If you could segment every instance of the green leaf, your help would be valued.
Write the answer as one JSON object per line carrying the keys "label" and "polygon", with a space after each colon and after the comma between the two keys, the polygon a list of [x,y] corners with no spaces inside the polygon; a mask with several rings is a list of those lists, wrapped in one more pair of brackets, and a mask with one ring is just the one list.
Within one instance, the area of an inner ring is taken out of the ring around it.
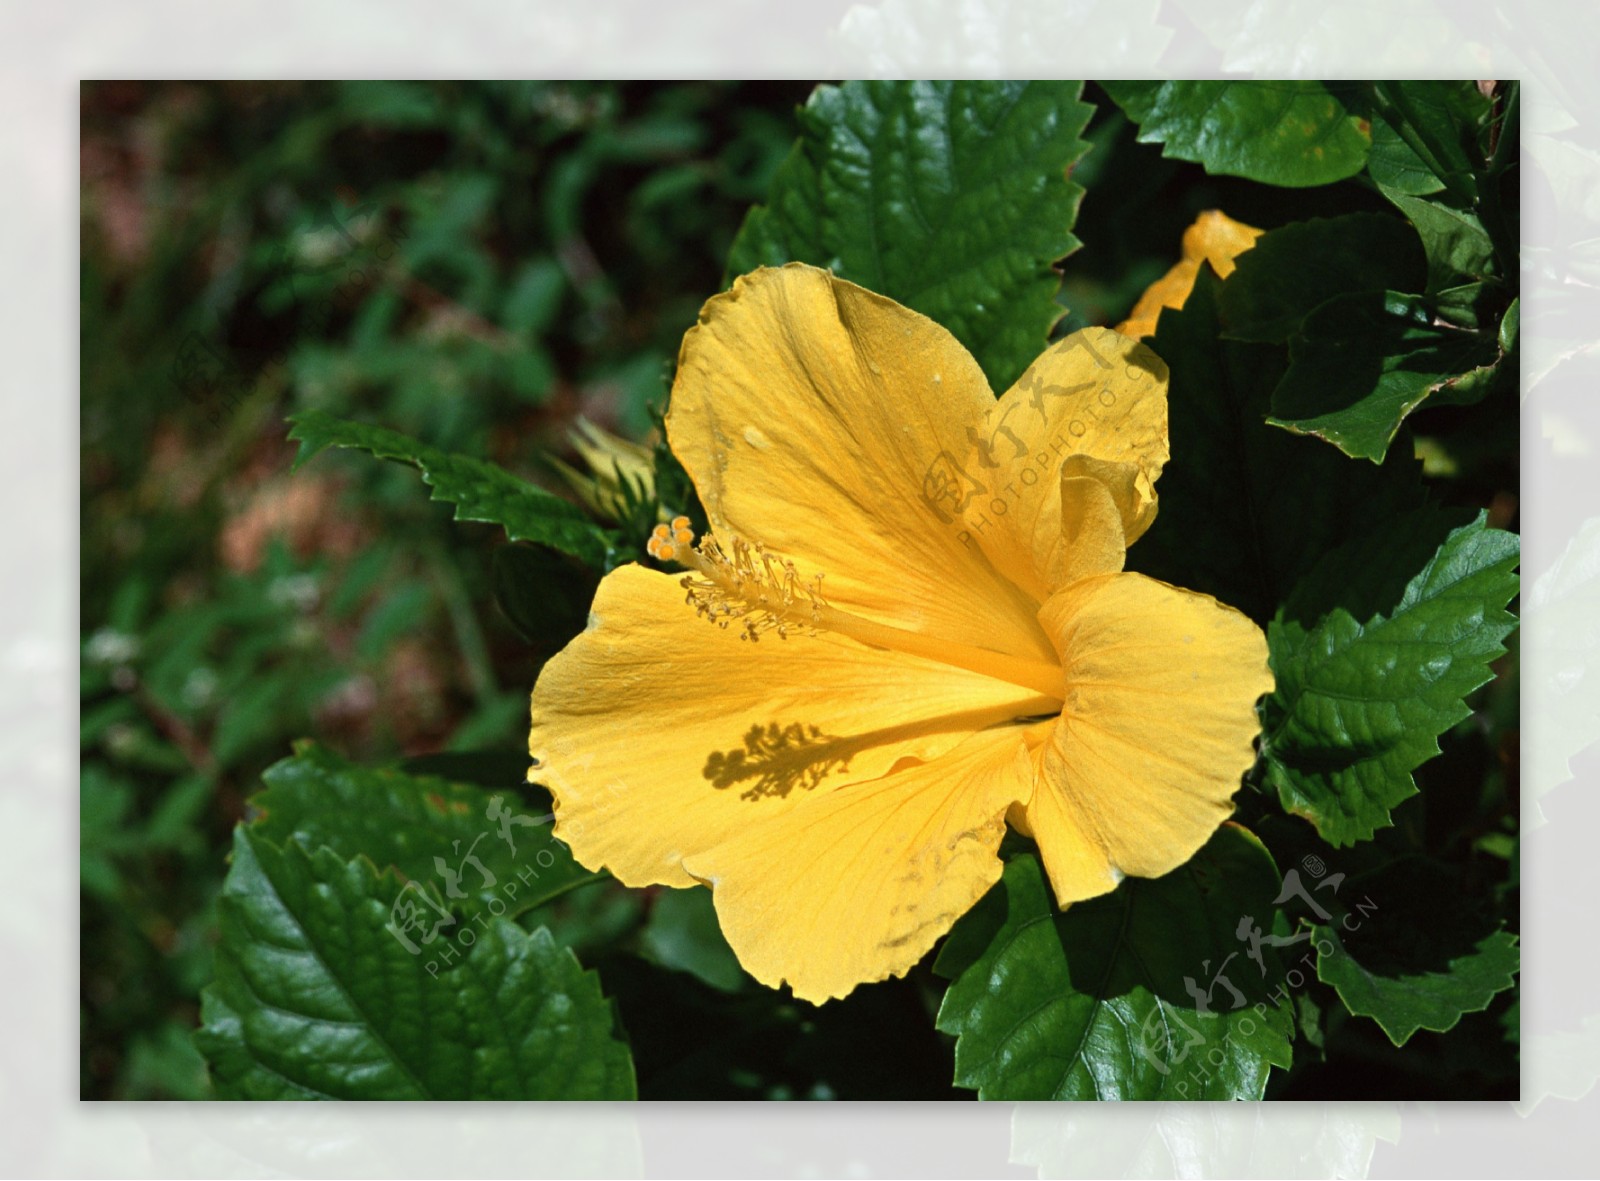
{"label": "green leaf", "polygon": [[1342,898],[1355,909],[1313,929],[1318,979],[1333,986],[1352,1014],[1374,1018],[1394,1045],[1401,1046],[1421,1028],[1442,1033],[1453,1028],[1463,1015],[1487,1008],[1496,994],[1513,986],[1520,959],[1516,937],[1474,910],[1464,895],[1459,875],[1441,866],[1410,858],[1373,875],[1346,883]]}
{"label": "green leaf", "polygon": [[547,548],[512,544],[500,546],[493,552],[491,571],[496,601],[507,618],[525,639],[552,652],[583,630],[598,581],[593,571],[577,562]]}
{"label": "green leaf", "polygon": [[1494,306],[1500,294],[1499,285],[1491,280],[1466,283],[1443,289],[1430,296],[1430,301],[1436,316],[1459,327],[1475,330],[1480,329],[1485,322],[1493,319],[1497,311]]}
{"label": "green leaf", "polygon": [[1305,573],[1331,549],[1370,526],[1421,501],[1418,464],[1408,455],[1394,454],[1383,465],[1355,464],[1324,443],[1267,425],[1268,398],[1284,370],[1281,348],[1220,339],[1217,309],[1218,279],[1204,266],[1182,310],[1163,310],[1153,346],[1170,368],[1169,425],[1171,456],[1159,482],[1160,510],[1152,527],[1128,552],[1129,568],[1215,597],[1266,625]]}
{"label": "green leaf", "polygon": [[1493,338],[1439,323],[1425,298],[1388,291],[1346,295],[1328,301],[1306,318],[1291,343],[1291,363],[1272,398],[1272,424],[1324,439],[1352,457],[1381,461],[1405,418],[1431,396],[1442,402],[1458,404],[1481,398],[1488,388],[1477,382],[1463,383],[1459,380],[1499,359]]}
{"label": "green leaf", "polygon": [[1318,978],[1334,987],[1353,1015],[1373,1017],[1395,1045],[1403,1045],[1419,1028],[1443,1033],[1453,1028],[1464,1014],[1485,1010],[1496,994],[1512,986],[1520,961],[1516,936],[1502,930],[1485,937],[1468,952],[1451,960],[1440,970],[1390,975],[1366,968],[1345,945],[1335,927],[1316,927],[1315,934],[1328,953],[1317,955]]}
{"label": "green leaf", "polygon": [[1382,188],[1413,196],[1424,196],[1441,191],[1445,185],[1387,119],[1377,118],[1371,123],[1372,144],[1368,162],[1368,172],[1373,181]]}
{"label": "green leaf", "polygon": [[956,951],[940,957],[935,970],[954,979],[939,1010],[937,1028],[957,1036],[955,1082],[987,1099],[1260,1099],[1272,1065],[1289,1066],[1293,1016],[1286,999],[1268,999],[1281,978],[1269,944],[1258,968],[1236,932],[1249,919],[1258,931],[1272,930],[1279,876],[1266,849],[1244,829],[1227,823],[1189,863],[1158,880],[1127,879],[1113,894],[1058,911],[1041,863],[1029,854],[1008,863],[1002,881],[950,936]]}
{"label": "green leaf", "polygon": [[1373,86],[1378,116],[1406,145],[1416,160],[1463,206],[1474,201],[1477,194],[1477,173],[1487,162],[1477,145],[1490,104],[1471,81],[1382,81]]}
{"label": "green leaf", "polygon": [[1055,300],[1061,281],[1052,264],[1079,246],[1071,231],[1083,190],[1065,175],[1089,146],[1080,136],[1094,108],[1080,101],[1081,82],[857,82],[819,87],[801,113],[802,138],[775,177],[767,206],[752,210],[731,250],[729,274],[796,260],[817,265],[927,315],[949,329],[977,359],[997,391],[1006,389],[1045,347],[1048,332],[1063,311]]}
{"label": "green leaf", "polygon": [[210,1062],[219,1097],[242,1099],[628,1099],[636,1094],[631,1059],[597,979],[543,929],[528,934],[504,918],[453,929],[447,925],[425,944],[426,928],[409,932],[410,948],[395,929],[400,882],[377,874],[365,858],[347,862],[327,847],[312,853],[294,841],[280,848],[247,826],[235,830],[233,862],[223,887],[216,981],[203,993],[199,1046]]}
{"label": "green leaf", "polygon": [[[1490,344],[1487,330],[1478,333],[1484,341],[1483,349],[1484,361],[1475,368],[1450,380],[1430,397],[1437,404],[1470,405],[1504,391],[1516,393],[1520,377],[1519,330],[1519,300],[1513,300],[1502,316]],[[1461,318],[1476,319],[1479,310],[1475,307]],[[1440,315],[1450,314],[1441,309]]]}
{"label": "green leaf", "polygon": [[1514,354],[1519,347],[1520,331],[1520,299],[1513,299],[1501,321],[1497,338],[1502,354],[1509,355]]}
{"label": "green leaf", "polygon": [[1436,737],[1471,713],[1462,698],[1492,678],[1490,663],[1504,652],[1502,642],[1516,624],[1505,606],[1517,590],[1518,538],[1487,527],[1485,514],[1455,528],[1459,515],[1429,508],[1397,516],[1332,552],[1305,578],[1267,630],[1276,689],[1263,705],[1262,756],[1285,809],[1312,822],[1323,839],[1338,847],[1363,840],[1392,823],[1389,810],[1418,792],[1410,772],[1440,752]]}
{"label": "green leaf", "polygon": [[329,446],[361,449],[379,457],[418,466],[425,482],[433,488],[432,499],[456,505],[455,519],[500,524],[512,541],[533,541],[548,545],[597,567],[605,564],[613,538],[589,520],[578,507],[516,477],[496,465],[477,458],[448,453],[394,431],[337,418],[315,408],[292,416],[289,438],[301,442],[296,468]]}
{"label": "green leaf", "polygon": [[461,912],[512,917],[597,877],[574,861],[566,846],[552,835],[547,800],[542,790],[519,782],[527,761],[521,758],[521,772],[495,792],[437,776],[356,766],[315,743],[299,743],[295,755],[272,766],[262,776],[268,788],[251,800],[263,817],[254,826],[261,836],[279,844],[294,840],[312,849],[326,845],[345,859],[364,855],[380,868],[394,866],[404,879],[426,888],[430,896]]}
{"label": "green leaf", "polygon": [[1104,82],[1107,92],[1139,127],[1139,141],[1163,143],[1163,155],[1201,164],[1211,174],[1237,176],[1287,188],[1326,184],[1355,175],[1366,165],[1372,138],[1366,121],[1356,113],[1356,96],[1349,88],[1312,81],[1179,81],[1171,82]]}
{"label": "green leaf", "polygon": [[137,849],[140,840],[130,821],[135,799],[134,787],[98,764],[86,763],[80,775],[80,882],[83,889],[115,904],[123,897],[124,885],[116,860],[119,855]]}
{"label": "green leaf", "polygon": [[122,1093],[129,1097],[198,1101],[211,1098],[205,1063],[194,1042],[194,1030],[188,1020],[167,1019],[152,1032],[139,1032],[130,1039],[121,1081]]}
{"label": "green leaf", "polygon": [[647,959],[662,966],[688,972],[713,987],[725,991],[736,991],[749,979],[740,966],[736,956],[721,933],[709,888],[665,889],[653,899],[649,921],[641,934],[641,950]]}
{"label": "green leaf", "polygon": [[1315,308],[1336,296],[1358,293],[1419,289],[1425,280],[1425,261],[1415,234],[1402,220],[1379,214],[1357,213],[1293,223],[1265,234],[1237,259],[1235,270],[1222,285],[1217,303],[1226,336],[1240,341],[1286,341]]}
{"label": "green leaf", "polygon": [[174,781],[166,790],[154,809],[142,837],[149,847],[185,851],[209,847],[209,841],[201,835],[207,829],[202,815],[215,798],[216,784],[209,775],[194,773]]}
{"label": "green leaf", "polygon": [[1383,187],[1384,194],[1411,222],[1422,242],[1428,265],[1426,290],[1431,294],[1494,275],[1496,271],[1492,241],[1482,222],[1475,213],[1438,201],[1410,195]]}
{"label": "green leaf", "polygon": [[567,279],[560,265],[552,258],[542,257],[525,264],[509,286],[499,321],[508,332],[521,337],[535,336],[548,330],[555,320],[568,287]]}

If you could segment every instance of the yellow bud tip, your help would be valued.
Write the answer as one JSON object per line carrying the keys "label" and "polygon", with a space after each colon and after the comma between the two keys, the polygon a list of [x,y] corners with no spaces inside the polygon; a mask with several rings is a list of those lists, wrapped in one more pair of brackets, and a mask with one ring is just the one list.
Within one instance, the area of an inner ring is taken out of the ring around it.
{"label": "yellow bud tip", "polygon": [[661,543],[655,550],[655,556],[662,561],[670,561],[674,560],[676,552],[676,547],[669,543]]}
{"label": "yellow bud tip", "polygon": [[693,534],[691,530],[684,528],[676,531],[673,539],[676,544],[686,546],[692,543],[693,539]]}
{"label": "yellow bud tip", "polygon": [[662,541],[666,541],[670,537],[670,532],[668,526],[659,524],[655,526],[651,538]]}
{"label": "yellow bud tip", "polygon": [[690,525],[690,521],[688,517],[680,514],[672,519],[670,527],[673,533],[679,533],[689,529]]}

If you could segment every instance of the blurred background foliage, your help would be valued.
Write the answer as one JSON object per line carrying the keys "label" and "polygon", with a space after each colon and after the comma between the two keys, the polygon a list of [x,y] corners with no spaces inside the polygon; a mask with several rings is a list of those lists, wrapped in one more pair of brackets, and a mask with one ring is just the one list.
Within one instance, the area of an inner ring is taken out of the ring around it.
{"label": "blurred background foliage", "polygon": [[[792,111],[809,84],[113,84],[87,84],[82,91],[82,1095],[103,1098],[200,1098],[205,1069],[189,1041],[209,963],[228,836],[263,768],[287,754],[290,739],[311,733],[363,763],[450,749],[523,747],[527,690],[565,634],[529,642],[493,604],[495,528],[461,525],[421,494],[414,473],[348,456],[327,459],[291,479],[283,416],[309,406],[378,422],[527,473],[542,450],[572,456],[564,434],[577,416],[642,437],[683,331],[718,284],[732,235],[793,140]],[[573,629],[587,607],[575,590]]]}
{"label": "blurred background foliage", "polygon": [[[327,456],[290,478],[284,416],[309,407],[376,423],[564,488],[547,455],[580,465],[568,434],[580,415],[634,439],[649,435],[682,334],[716,289],[735,233],[790,148],[810,83],[367,83],[85,84],[81,97],[81,591],[82,779],[81,1094],[87,1098],[204,1098],[206,1070],[190,1039],[209,967],[229,837],[264,769],[309,735],[359,764],[471,750],[524,750],[527,695],[543,662],[581,627],[595,575],[505,541],[494,526],[460,524],[424,494],[413,471],[347,454]],[[609,883],[572,895],[560,920],[586,964],[607,957],[607,988],[628,1012],[641,1092],[721,1097],[972,1097],[950,1087],[950,1041],[930,1028],[939,992],[923,968],[821,1010],[742,993],[739,1022],[714,1022],[713,996],[658,947],[615,960],[618,937],[639,924],[637,895]],[[1260,228],[1388,204],[1356,183],[1288,190],[1212,176],[1134,141],[1134,127],[1092,86],[1091,151],[1073,175],[1087,190],[1074,232],[1085,245],[1064,264],[1064,328],[1117,322],[1175,259],[1183,229],[1210,207]],[[1516,808],[1516,677],[1503,677],[1418,776],[1426,803],[1400,815],[1506,864]],[[1282,1094],[1372,1098],[1427,1093],[1443,1071],[1470,1097],[1492,1097],[1505,1082],[1498,1011],[1469,1019],[1487,1031],[1465,1049],[1426,1034],[1401,1058],[1373,1027],[1354,1029],[1345,1059],[1309,1064]],[[1423,409],[1413,421],[1439,500],[1489,508],[1492,525],[1515,526],[1517,400],[1501,397],[1474,409]],[[532,623],[497,605],[496,587],[511,579],[547,613]]]}

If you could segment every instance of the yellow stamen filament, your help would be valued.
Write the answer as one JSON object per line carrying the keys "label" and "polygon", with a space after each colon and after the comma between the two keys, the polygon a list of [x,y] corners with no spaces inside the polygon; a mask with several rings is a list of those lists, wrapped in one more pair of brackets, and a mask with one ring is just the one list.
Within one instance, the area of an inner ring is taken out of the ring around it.
{"label": "yellow stamen filament", "polygon": [[784,639],[797,630],[807,635],[829,632],[845,635],[870,646],[914,655],[1032,689],[1052,703],[1064,698],[1064,673],[1058,665],[943,640],[875,622],[830,606],[822,594],[822,574],[803,580],[792,562],[769,553],[764,547],[734,538],[726,549],[709,534],[693,547],[650,541],[652,556],[675,560],[699,573],[682,578],[687,603],[701,616],[725,629],[737,620],[742,638],[755,641],[771,630]]}

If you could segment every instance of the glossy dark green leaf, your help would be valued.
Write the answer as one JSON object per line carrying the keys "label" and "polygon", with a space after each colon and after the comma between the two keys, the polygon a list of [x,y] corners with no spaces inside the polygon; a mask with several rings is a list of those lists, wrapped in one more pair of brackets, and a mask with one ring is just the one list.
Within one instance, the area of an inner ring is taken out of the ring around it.
{"label": "glossy dark green leaf", "polygon": [[766,206],[752,210],[731,250],[729,274],[796,260],[816,264],[927,315],[949,329],[977,358],[997,391],[1004,390],[1041,351],[1061,309],[1054,300],[1061,281],[1052,264],[1078,247],[1071,232],[1082,190],[1066,174],[1089,147],[1080,135],[1093,108],[1079,100],[1081,82],[855,82],[819,88],[801,113],[803,137],[777,174]]}
{"label": "glossy dark green leaf", "polygon": [[1424,196],[1442,191],[1444,184],[1387,119],[1374,118],[1371,129],[1372,143],[1368,161],[1368,172],[1374,182],[1381,186],[1407,195]]}
{"label": "glossy dark green leaf", "polygon": [[1291,365],[1273,394],[1271,422],[1286,429],[1324,439],[1352,457],[1381,461],[1406,417],[1431,397],[1456,404],[1482,396],[1484,390],[1475,384],[1456,389],[1454,382],[1499,359],[1494,338],[1441,323],[1424,297],[1389,291],[1340,296],[1325,303],[1305,319],[1291,342]]}
{"label": "glossy dark green leaf", "polygon": [[1338,894],[1343,911],[1314,926],[1317,978],[1333,986],[1350,1013],[1374,1019],[1397,1047],[1419,1030],[1448,1032],[1465,1014],[1485,1010],[1497,994],[1513,986],[1520,961],[1517,937],[1477,906],[1465,889],[1461,874],[1444,865],[1411,858],[1343,883]]}
{"label": "glossy dark green leaf", "polygon": [[[528,934],[504,918],[434,927],[441,916],[416,898],[403,897],[399,880],[377,874],[368,860],[345,861],[327,847],[313,853],[295,841],[280,848],[243,825],[235,833],[233,863],[223,887],[215,982],[204,992],[199,1046],[209,1061],[219,1096],[240,1099],[628,1099],[635,1093],[632,1063],[599,982],[543,929]],[[421,926],[408,926],[402,905],[421,906]]]}
{"label": "glossy dark green leaf", "polygon": [[1480,329],[1501,311],[1495,306],[1502,298],[1497,284],[1492,281],[1472,281],[1443,289],[1431,295],[1429,301],[1437,317],[1455,326],[1472,330]]}
{"label": "glossy dark green leaf", "polygon": [[646,958],[662,966],[688,972],[713,987],[725,991],[736,991],[749,979],[721,932],[709,888],[696,887],[688,889],[667,889],[658,894],[652,902],[649,920],[641,934],[641,949]]}
{"label": "glossy dark green leaf", "polygon": [[394,431],[337,418],[319,410],[308,410],[293,416],[289,438],[301,442],[296,467],[329,446],[363,449],[380,458],[407,463],[420,469],[424,482],[433,487],[432,499],[456,505],[456,519],[501,525],[511,540],[544,543],[597,567],[605,563],[612,540],[576,506],[513,475],[494,464],[478,458],[448,453]]}
{"label": "glossy dark green leaf", "polygon": [[1515,299],[1511,304],[1502,319],[1498,334],[1499,346],[1503,354],[1512,354],[1517,351],[1520,341],[1520,299]]}
{"label": "glossy dark green leaf", "polygon": [[1402,1045],[1419,1029],[1444,1032],[1454,1027],[1464,1014],[1485,1010],[1496,994],[1512,986],[1520,963],[1516,936],[1502,930],[1487,936],[1467,952],[1448,962],[1442,969],[1404,974],[1389,974],[1369,969],[1346,947],[1337,928],[1317,928],[1318,941],[1324,941],[1328,954],[1319,954],[1317,963],[1318,979],[1334,986],[1351,1013],[1374,1018],[1395,1045]]}
{"label": "glossy dark green leaf", "polygon": [[1394,454],[1383,465],[1355,464],[1319,440],[1295,435],[1265,423],[1271,393],[1285,370],[1280,347],[1219,340],[1216,275],[1204,267],[1183,309],[1163,311],[1152,345],[1170,368],[1169,425],[1171,456],[1158,485],[1160,508],[1154,525],[1128,552],[1128,568],[1214,596],[1266,625],[1304,574],[1331,549],[1375,523],[1421,500],[1420,468],[1409,455]]}
{"label": "glossy dark green leaf", "polygon": [[1219,290],[1218,305],[1226,335],[1236,340],[1286,341],[1314,309],[1335,296],[1369,292],[1421,290],[1426,278],[1425,261],[1415,233],[1403,220],[1382,214],[1355,213],[1294,223],[1266,233],[1236,259],[1236,268]]}
{"label": "glossy dark green leaf", "polygon": [[513,544],[500,546],[493,553],[491,571],[496,601],[505,615],[527,641],[556,650],[584,628],[598,579],[593,571],[574,560],[548,548]]}
{"label": "glossy dark green leaf", "polygon": [[1490,104],[1471,81],[1410,80],[1379,82],[1374,87],[1378,119],[1388,125],[1416,158],[1461,204],[1471,203],[1477,195],[1477,175],[1487,162],[1479,142]]}
{"label": "glossy dark green leaf", "polygon": [[1412,223],[1422,243],[1428,260],[1427,292],[1435,293],[1496,274],[1492,241],[1477,213],[1450,205],[1441,200],[1412,196],[1399,191],[1384,189],[1385,195]]}
{"label": "glossy dark green leaf", "polygon": [[346,859],[364,855],[380,868],[391,866],[445,905],[468,914],[515,915],[594,878],[552,834],[547,796],[511,777],[495,791],[437,776],[353,765],[322,746],[302,742],[293,757],[281,761],[264,772],[265,790],[251,800],[262,816],[255,827],[263,837],[279,844],[294,840],[312,849],[326,845]]}
{"label": "glossy dark green leaf", "polygon": [[1356,97],[1348,88],[1314,81],[1217,81],[1129,82],[1103,83],[1109,94],[1139,127],[1139,141],[1161,143],[1164,155],[1201,164],[1212,174],[1239,176],[1273,185],[1301,187],[1325,184],[1355,175],[1366,165],[1372,137],[1366,120],[1358,115]]}
{"label": "glossy dark green leaf", "polygon": [[987,1099],[1259,1099],[1272,1067],[1290,1065],[1293,1015],[1279,976],[1271,945],[1255,944],[1261,961],[1252,960],[1246,935],[1272,931],[1279,877],[1268,853],[1249,832],[1229,823],[1185,866],[1157,880],[1127,879],[1113,894],[1058,911],[1041,863],[1031,854],[1014,858],[986,902],[960,921],[950,939],[956,950],[941,957],[935,969],[954,978],[938,1013],[938,1028],[956,1035],[956,1082]]}
{"label": "glossy dark green leaf", "polygon": [[[1474,369],[1451,380],[1431,395],[1430,401],[1435,404],[1470,405],[1489,397],[1517,393],[1520,380],[1519,300],[1513,300],[1511,305],[1500,318],[1492,346],[1484,345],[1485,361]],[[1480,316],[1482,303],[1462,313],[1462,318],[1470,319]],[[1487,326],[1481,335],[1487,338]],[[1449,314],[1441,309],[1440,316]]]}
{"label": "glossy dark green leaf", "polygon": [[1440,752],[1436,737],[1471,713],[1463,698],[1493,676],[1490,666],[1516,622],[1505,606],[1517,590],[1518,538],[1487,526],[1484,514],[1463,525],[1458,515],[1430,508],[1393,517],[1331,553],[1304,579],[1267,631],[1277,688],[1263,705],[1264,732],[1261,747],[1269,775],[1286,810],[1312,821],[1323,839],[1338,847],[1370,838],[1377,829],[1391,825],[1390,810],[1417,791],[1410,772]]}

